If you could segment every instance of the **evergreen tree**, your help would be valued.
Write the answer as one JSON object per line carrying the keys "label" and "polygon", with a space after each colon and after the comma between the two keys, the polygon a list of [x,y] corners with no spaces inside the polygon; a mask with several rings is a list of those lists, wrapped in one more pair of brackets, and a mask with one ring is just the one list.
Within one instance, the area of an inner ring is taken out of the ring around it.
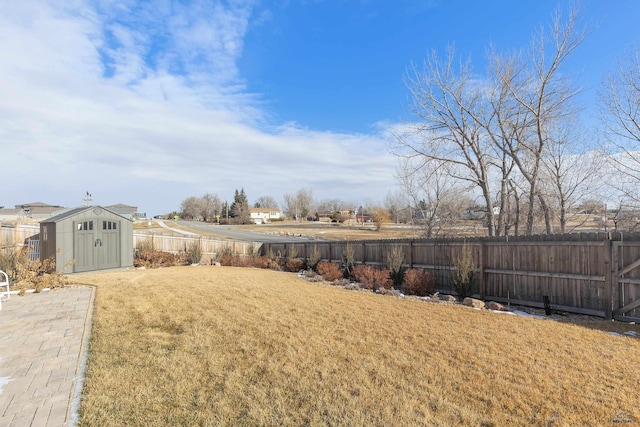
{"label": "evergreen tree", "polygon": [[248,199],[245,192],[243,187],[239,192],[236,188],[234,195],[234,200],[230,207],[230,216],[234,218],[237,222],[242,223],[246,223],[250,222],[250,216]]}

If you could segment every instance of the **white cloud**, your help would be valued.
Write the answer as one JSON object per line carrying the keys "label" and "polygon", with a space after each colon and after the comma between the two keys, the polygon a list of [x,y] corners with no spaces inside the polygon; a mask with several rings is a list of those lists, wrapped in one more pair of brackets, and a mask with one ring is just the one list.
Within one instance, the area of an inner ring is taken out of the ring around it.
{"label": "white cloud", "polygon": [[136,205],[152,214],[177,209],[184,197],[212,192],[228,198],[236,188],[244,187],[251,199],[267,194],[279,198],[285,193],[309,186],[319,198],[337,197],[355,201],[367,198],[381,199],[393,183],[395,160],[388,152],[385,137],[313,131],[292,123],[267,125],[256,95],[246,93],[236,67],[252,12],[246,2],[199,2],[192,8],[177,2],[154,2],[155,9],[137,9],[134,2],[101,3],[97,11],[92,2],[77,1],[60,8],[57,2],[23,1],[0,4],[0,113],[0,140],[1,178],[0,206],[38,200],[71,206],[79,204],[84,191],[91,191],[97,204],[124,203]]}

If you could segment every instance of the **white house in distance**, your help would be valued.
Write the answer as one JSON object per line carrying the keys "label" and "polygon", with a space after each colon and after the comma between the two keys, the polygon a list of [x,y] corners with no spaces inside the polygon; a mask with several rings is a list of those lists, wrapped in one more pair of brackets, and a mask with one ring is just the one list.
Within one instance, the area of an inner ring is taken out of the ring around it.
{"label": "white house in distance", "polygon": [[272,220],[283,220],[283,215],[279,209],[275,208],[250,208],[250,218],[254,223],[259,224],[267,223]]}

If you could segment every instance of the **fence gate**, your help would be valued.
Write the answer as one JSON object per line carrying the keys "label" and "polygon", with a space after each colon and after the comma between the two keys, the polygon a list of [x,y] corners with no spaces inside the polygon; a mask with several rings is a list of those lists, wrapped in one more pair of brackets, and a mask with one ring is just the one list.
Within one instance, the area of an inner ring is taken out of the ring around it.
{"label": "fence gate", "polygon": [[617,320],[630,321],[640,321],[640,242],[635,241],[631,242],[615,241],[612,246],[613,272],[613,290],[616,294],[614,301],[613,317]]}

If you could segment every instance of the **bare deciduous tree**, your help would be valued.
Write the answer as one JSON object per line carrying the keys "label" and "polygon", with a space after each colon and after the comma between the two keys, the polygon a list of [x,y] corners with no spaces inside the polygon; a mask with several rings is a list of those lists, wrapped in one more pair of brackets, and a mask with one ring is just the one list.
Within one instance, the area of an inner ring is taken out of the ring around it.
{"label": "bare deciduous tree", "polygon": [[421,163],[418,168],[409,161],[405,161],[401,169],[403,172],[401,178],[406,194],[411,200],[413,208],[413,223],[421,229],[424,237],[430,238],[442,235],[444,229],[455,225],[468,205],[469,199],[464,196],[466,190],[445,171],[443,163],[431,160],[427,165]]}
{"label": "bare deciduous tree", "polygon": [[637,189],[640,178],[640,52],[637,47],[618,63],[616,71],[609,74],[606,78],[604,84],[605,88],[601,95],[601,101],[603,113],[603,122],[609,139],[618,152],[609,157],[615,168],[624,176],[623,183],[629,185],[615,185],[616,189],[622,191],[628,199],[632,200],[636,203],[640,202],[640,193]]}
{"label": "bare deciduous tree", "polygon": [[[446,171],[453,178],[480,191],[486,210],[488,235],[499,234],[507,229],[506,211],[514,188],[512,174],[517,171],[527,184],[526,193],[526,234],[532,234],[537,212],[542,212],[547,234],[552,232],[551,207],[540,183],[545,150],[559,124],[571,117],[575,111],[571,102],[577,92],[568,76],[561,72],[561,67],[584,40],[585,32],[578,28],[578,7],[571,9],[567,19],[563,20],[559,10],[550,28],[540,30],[526,53],[501,54],[495,51],[490,52],[488,78],[481,82],[473,75],[469,61],[456,62],[453,49],[449,49],[447,57],[443,60],[433,53],[426,59],[423,71],[412,68],[407,84],[413,100],[413,113],[420,121],[408,132],[397,136],[398,148],[395,153],[414,160],[414,166],[421,161],[426,165],[434,161],[439,163],[438,170]],[[498,223],[494,221],[494,201],[499,203]]]}
{"label": "bare deciduous tree", "polygon": [[[576,211],[581,200],[593,197],[598,194],[602,186],[601,166],[604,160],[602,155],[597,151],[579,155],[577,150],[583,143],[584,135],[573,135],[573,129],[579,128],[568,123],[552,137],[546,147],[542,160],[541,179],[548,191],[547,198],[551,206],[551,210],[559,220],[559,232],[564,233],[568,232],[585,223],[586,218],[580,218],[570,214]],[[570,218],[574,218],[572,228],[568,227]]]}
{"label": "bare deciduous tree", "polygon": [[254,205],[257,208],[273,208],[278,209],[279,207],[277,201],[273,197],[266,195],[259,197],[256,201]]}
{"label": "bare deciduous tree", "polygon": [[398,148],[395,153],[413,161],[415,171],[421,170],[420,162],[431,165],[437,161],[439,171],[445,171],[454,178],[478,188],[483,196],[488,216],[487,227],[489,236],[494,235],[493,206],[491,171],[496,162],[492,158],[491,141],[487,138],[479,120],[485,97],[485,90],[473,77],[470,62],[457,62],[454,48],[449,48],[446,58],[440,59],[435,51],[427,58],[422,71],[412,67],[407,83],[413,102],[413,113],[420,121],[413,126],[411,130],[403,135],[397,135]]}
{"label": "bare deciduous tree", "polygon": [[196,219],[199,217],[202,210],[202,202],[201,198],[195,196],[191,196],[184,200],[181,204],[181,217],[188,219]]}
{"label": "bare deciduous tree", "polygon": [[545,148],[552,138],[552,133],[562,121],[569,119],[575,112],[572,103],[577,91],[567,76],[561,72],[561,68],[570,56],[582,43],[586,35],[585,31],[578,28],[579,9],[575,7],[570,10],[567,20],[563,20],[559,9],[551,27],[547,30],[541,28],[532,42],[527,57],[519,53],[503,55],[493,52],[491,56],[491,72],[500,90],[499,102],[494,103],[499,125],[499,133],[508,153],[529,185],[528,192],[528,208],[526,226],[526,234],[532,234],[536,206],[538,202],[544,216],[546,232],[552,234],[551,210],[545,195],[539,189],[542,164]]}
{"label": "bare deciduous tree", "polygon": [[222,210],[222,200],[218,196],[207,193],[201,199],[201,215],[204,221],[209,222],[213,222],[215,219],[217,214],[220,214]]}
{"label": "bare deciduous tree", "polygon": [[285,209],[287,215],[297,221],[299,220],[306,219],[310,212],[313,201],[313,194],[311,189],[301,188],[294,195],[287,193],[284,195]]}
{"label": "bare deciduous tree", "polygon": [[392,192],[388,192],[384,200],[384,206],[388,212],[391,220],[397,224],[400,223],[410,223],[412,211],[410,207],[410,203],[405,192],[398,190]]}

